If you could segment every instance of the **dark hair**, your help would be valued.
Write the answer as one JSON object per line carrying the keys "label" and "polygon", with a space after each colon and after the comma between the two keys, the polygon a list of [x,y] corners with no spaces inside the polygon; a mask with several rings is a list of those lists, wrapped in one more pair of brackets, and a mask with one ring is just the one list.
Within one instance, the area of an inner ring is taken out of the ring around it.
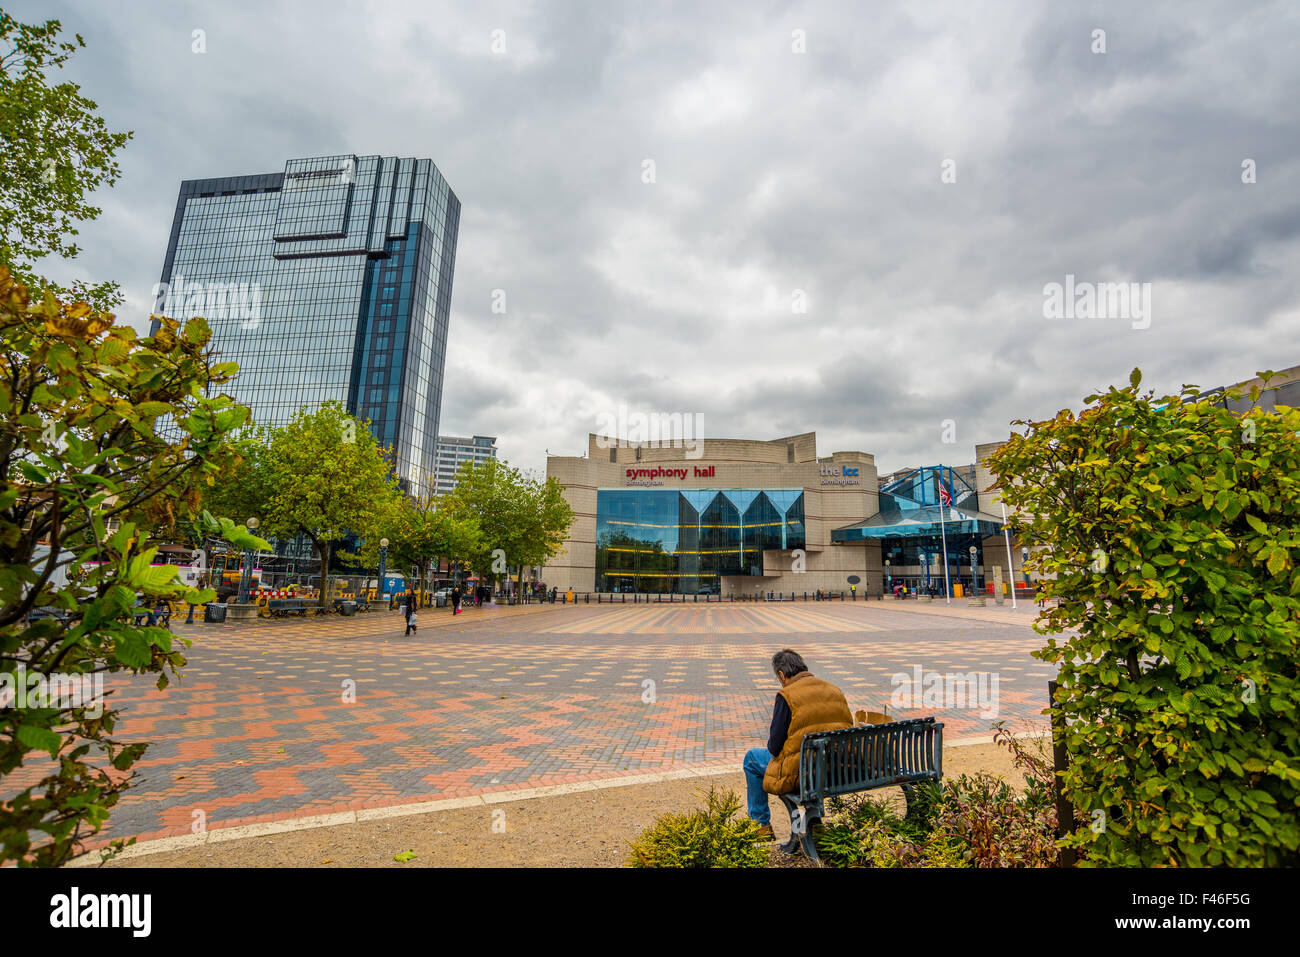
{"label": "dark hair", "polygon": [[773,655],[772,660],[773,673],[780,672],[788,679],[798,674],[808,670],[804,659],[795,651],[788,649],[782,649]]}

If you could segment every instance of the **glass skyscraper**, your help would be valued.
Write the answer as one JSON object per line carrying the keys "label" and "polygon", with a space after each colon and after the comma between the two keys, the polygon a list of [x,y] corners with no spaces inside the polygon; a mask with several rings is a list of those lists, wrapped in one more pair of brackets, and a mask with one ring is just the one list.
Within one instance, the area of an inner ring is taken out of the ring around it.
{"label": "glass skyscraper", "polygon": [[394,448],[397,477],[414,491],[435,471],[439,418],[460,203],[433,162],[427,159],[343,155],[289,160],[282,173],[183,181],[180,190],[154,311],[182,320],[201,314],[210,323],[220,360],[237,362],[240,370],[230,390],[260,424],[285,425],[299,408],[337,399],[353,414],[369,421],[380,444]]}

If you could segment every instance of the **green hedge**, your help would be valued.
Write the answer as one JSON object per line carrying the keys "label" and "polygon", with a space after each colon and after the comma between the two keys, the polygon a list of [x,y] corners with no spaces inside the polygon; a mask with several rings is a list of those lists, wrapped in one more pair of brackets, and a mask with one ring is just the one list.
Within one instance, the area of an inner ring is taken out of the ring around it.
{"label": "green hedge", "polygon": [[989,458],[1004,500],[1018,510],[1012,526],[1033,551],[1029,567],[1041,577],[1044,596],[1061,602],[1040,616],[1035,628],[1051,638],[1038,657],[1061,666],[1055,711],[1071,761],[1062,784],[1082,823],[1070,841],[1095,864],[1273,866],[1300,863],[1300,730],[1297,667],[1300,646],[1300,409],[1239,414],[1197,399],[1195,388],[1160,398],[1139,391],[1140,373],[1135,369],[1128,386],[1088,397],[1082,413],[1061,412],[1049,421],[1014,423],[1025,429]]}

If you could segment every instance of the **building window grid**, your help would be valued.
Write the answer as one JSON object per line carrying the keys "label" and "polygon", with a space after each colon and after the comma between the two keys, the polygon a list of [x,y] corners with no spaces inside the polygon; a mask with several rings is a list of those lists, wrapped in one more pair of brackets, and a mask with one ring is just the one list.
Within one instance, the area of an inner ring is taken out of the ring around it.
{"label": "building window grid", "polygon": [[[290,260],[274,258],[277,191],[187,201],[170,262],[170,275],[215,281],[213,272],[219,268],[263,281],[265,317],[261,323],[262,336],[278,325],[280,348],[276,357],[266,356],[263,337],[241,335],[230,322],[221,330],[214,328],[225,358],[240,361],[245,378],[239,398],[254,406],[257,421],[285,420],[299,404],[314,404],[327,398],[346,398],[346,378],[351,364],[349,350],[330,346],[329,326],[355,326],[361,285],[339,256]],[[443,249],[433,250],[426,241],[442,232],[442,223],[425,238],[419,264],[407,251],[396,298],[411,317],[412,305],[423,298],[430,304],[420,310],[420,318],[438,320],[437,296],[448,283],[450,264]],[[422,352],[410,384],[426,391],[435,383],[427,346],[444,347],[443,336],[408,338],[407,322],[382,344],[390,349],[387,366],[405,372],[404,348],[418,343]],[[403,430],[404,446],[398,450],[408,458],[432,459],[438,402],[425,402],[424,421]],[[441,265],[436,286],[427,297],[416,296],[412,285],[418,278],[428,290],[435,251]],[[376,406],[376,415],[396,414],[401,381],[389,384],[388,403]],[[314,365],[305,371],[283,366],[285,351],[311,357]],[[393,421],[376,422],[376,430],[386,438],[397,436]],[[282,402],[286,387],[297,387],[296,401]],[[302,324],[304,304],[311,308],[311,324]],[[308,203],[303,206],[310,214],[328,204]],[[332,160],[317,160],[307,165],[325,169]],[[416,232],[417,223],[410,223],[408,237]],[[311,248],[322,249],[324,244],[308,243]]]}

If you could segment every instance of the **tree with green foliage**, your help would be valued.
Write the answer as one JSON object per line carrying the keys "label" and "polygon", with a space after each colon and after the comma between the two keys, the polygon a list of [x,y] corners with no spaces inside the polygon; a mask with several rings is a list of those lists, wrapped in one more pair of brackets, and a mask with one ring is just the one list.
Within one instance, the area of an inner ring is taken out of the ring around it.
{"label": "tree with green foliage", "polygon": [[481,532],[473,514],[457,513],[448,508],[441,508],[439,498],[435,492],[435,477],[429,473],[415,495],[401,497],[374,533],[364,541],[359,557],[366,566],[374,566],[377,562],[381,539],[388,538],[388,560],[390,568],[404,570],[412,566],[425,570],[439,558],[459,559],[481,552]]}
{"label": "tree with green foliage", "polygon": [[1033,547],[1031,569],[1040,574],[1043,597],[1060,601],[1041,615],[1035,628],[1051,638],[1037,656],[1061,667],[1053,706],[1071,762],[1060,784],[1085,825],[1065,840],[1091,863],[1132,866],[1272,866],[1300,864],[1300,684],[1300,409],[1231,411],[1190,389],[1160,398],[1139,391],[1140,373],[1134,369],[1129,386],[1090,396],[1079,415],[1064,409],[1048,421],[1030,422],[988,460],[1006,503],[1018,510],[1011,523],[1023,542]]}
{"label": "tree with green foliage", "polygon": [[458,469],[455,488],[445,496],[445,507],[454,514],[473,516],[481,531],[479,548],[467,556],[471,567],[482,576],[499,576],[512,566],[518,570],[520,593],[525,566],[542,565],[560,551],[574,517],[572,509],[564,498],[562,487],[554,477],[543,480],[525,474],[503,461],[490,459],[482,462],[464,462]]}
{"label": "tree with green foliage", "polygon": [[87,201],[99,186],[114,184],[121,173],[114,157],[133,134],[111,132],[75,82],[51,83],[49,72],[62,68],[76,50],[86,45],[79,34],[74,41],[60,40],[61,22],[52,19],[40,24],[24,24],[0,9],[0,264],[7,267],[15,278],[29,288],[47,287],[62,298],[82,299],[105,311],[122,302],[118,286],[110,281],[91,286],[78,282],[68,291],[37,278],[34,261],[50,255],[73,260],[81,251],[74,241],[79,221],[95,219],[102,211]]}
{"label": "tree with green foliage", "polygon": [[[138,597],[205,602],[212,594],[185,588],[173,565],[150,565],[158,550],[150,545],[150,530],[160,515],[183,521],[195,515],[200,488],[227,464],[225,439],[249,414],[224,394],[208,398],[206,387],[230,381],[235,365],[211,362],[208,325],[200,318],[181,329],[167,319],[154,337],[139,339],[133,329],[81,303],[69,306],[48,293],[37,301],[0,266],[0,622],[0,781],[26,765],[45,772],[37,783],[12,790],[0,804],[0,864],[60,865],[103,825],[147,745],[114,740],[118,712],[86,697],[84,689],[107,673],[156,674],[159,689],[186,661],[178,646],[190,644],[161,627],[135,627],[131,611]],[[238,545],[260,542],[225,519],[223,532]],[[181,438],[169,442],[154,430],[162,417],[169,417]]]}
{"label": "tree with green foliage", "polygon": [[395,514],[402,493],[392,475],[388,452],[378,444],[367,424],[349,415],[338,401],[330,401],[314,409],[302,408],[286,426],[259,426],[240,434],[231,444],[241,462],[215,483],[206,500],[211,511],[259,519],[261,532],[283,539],[305,534],[316,550],[321,564],[320,607],[328,605],[327,572],[335,544],[353,533],[369,540]]}

